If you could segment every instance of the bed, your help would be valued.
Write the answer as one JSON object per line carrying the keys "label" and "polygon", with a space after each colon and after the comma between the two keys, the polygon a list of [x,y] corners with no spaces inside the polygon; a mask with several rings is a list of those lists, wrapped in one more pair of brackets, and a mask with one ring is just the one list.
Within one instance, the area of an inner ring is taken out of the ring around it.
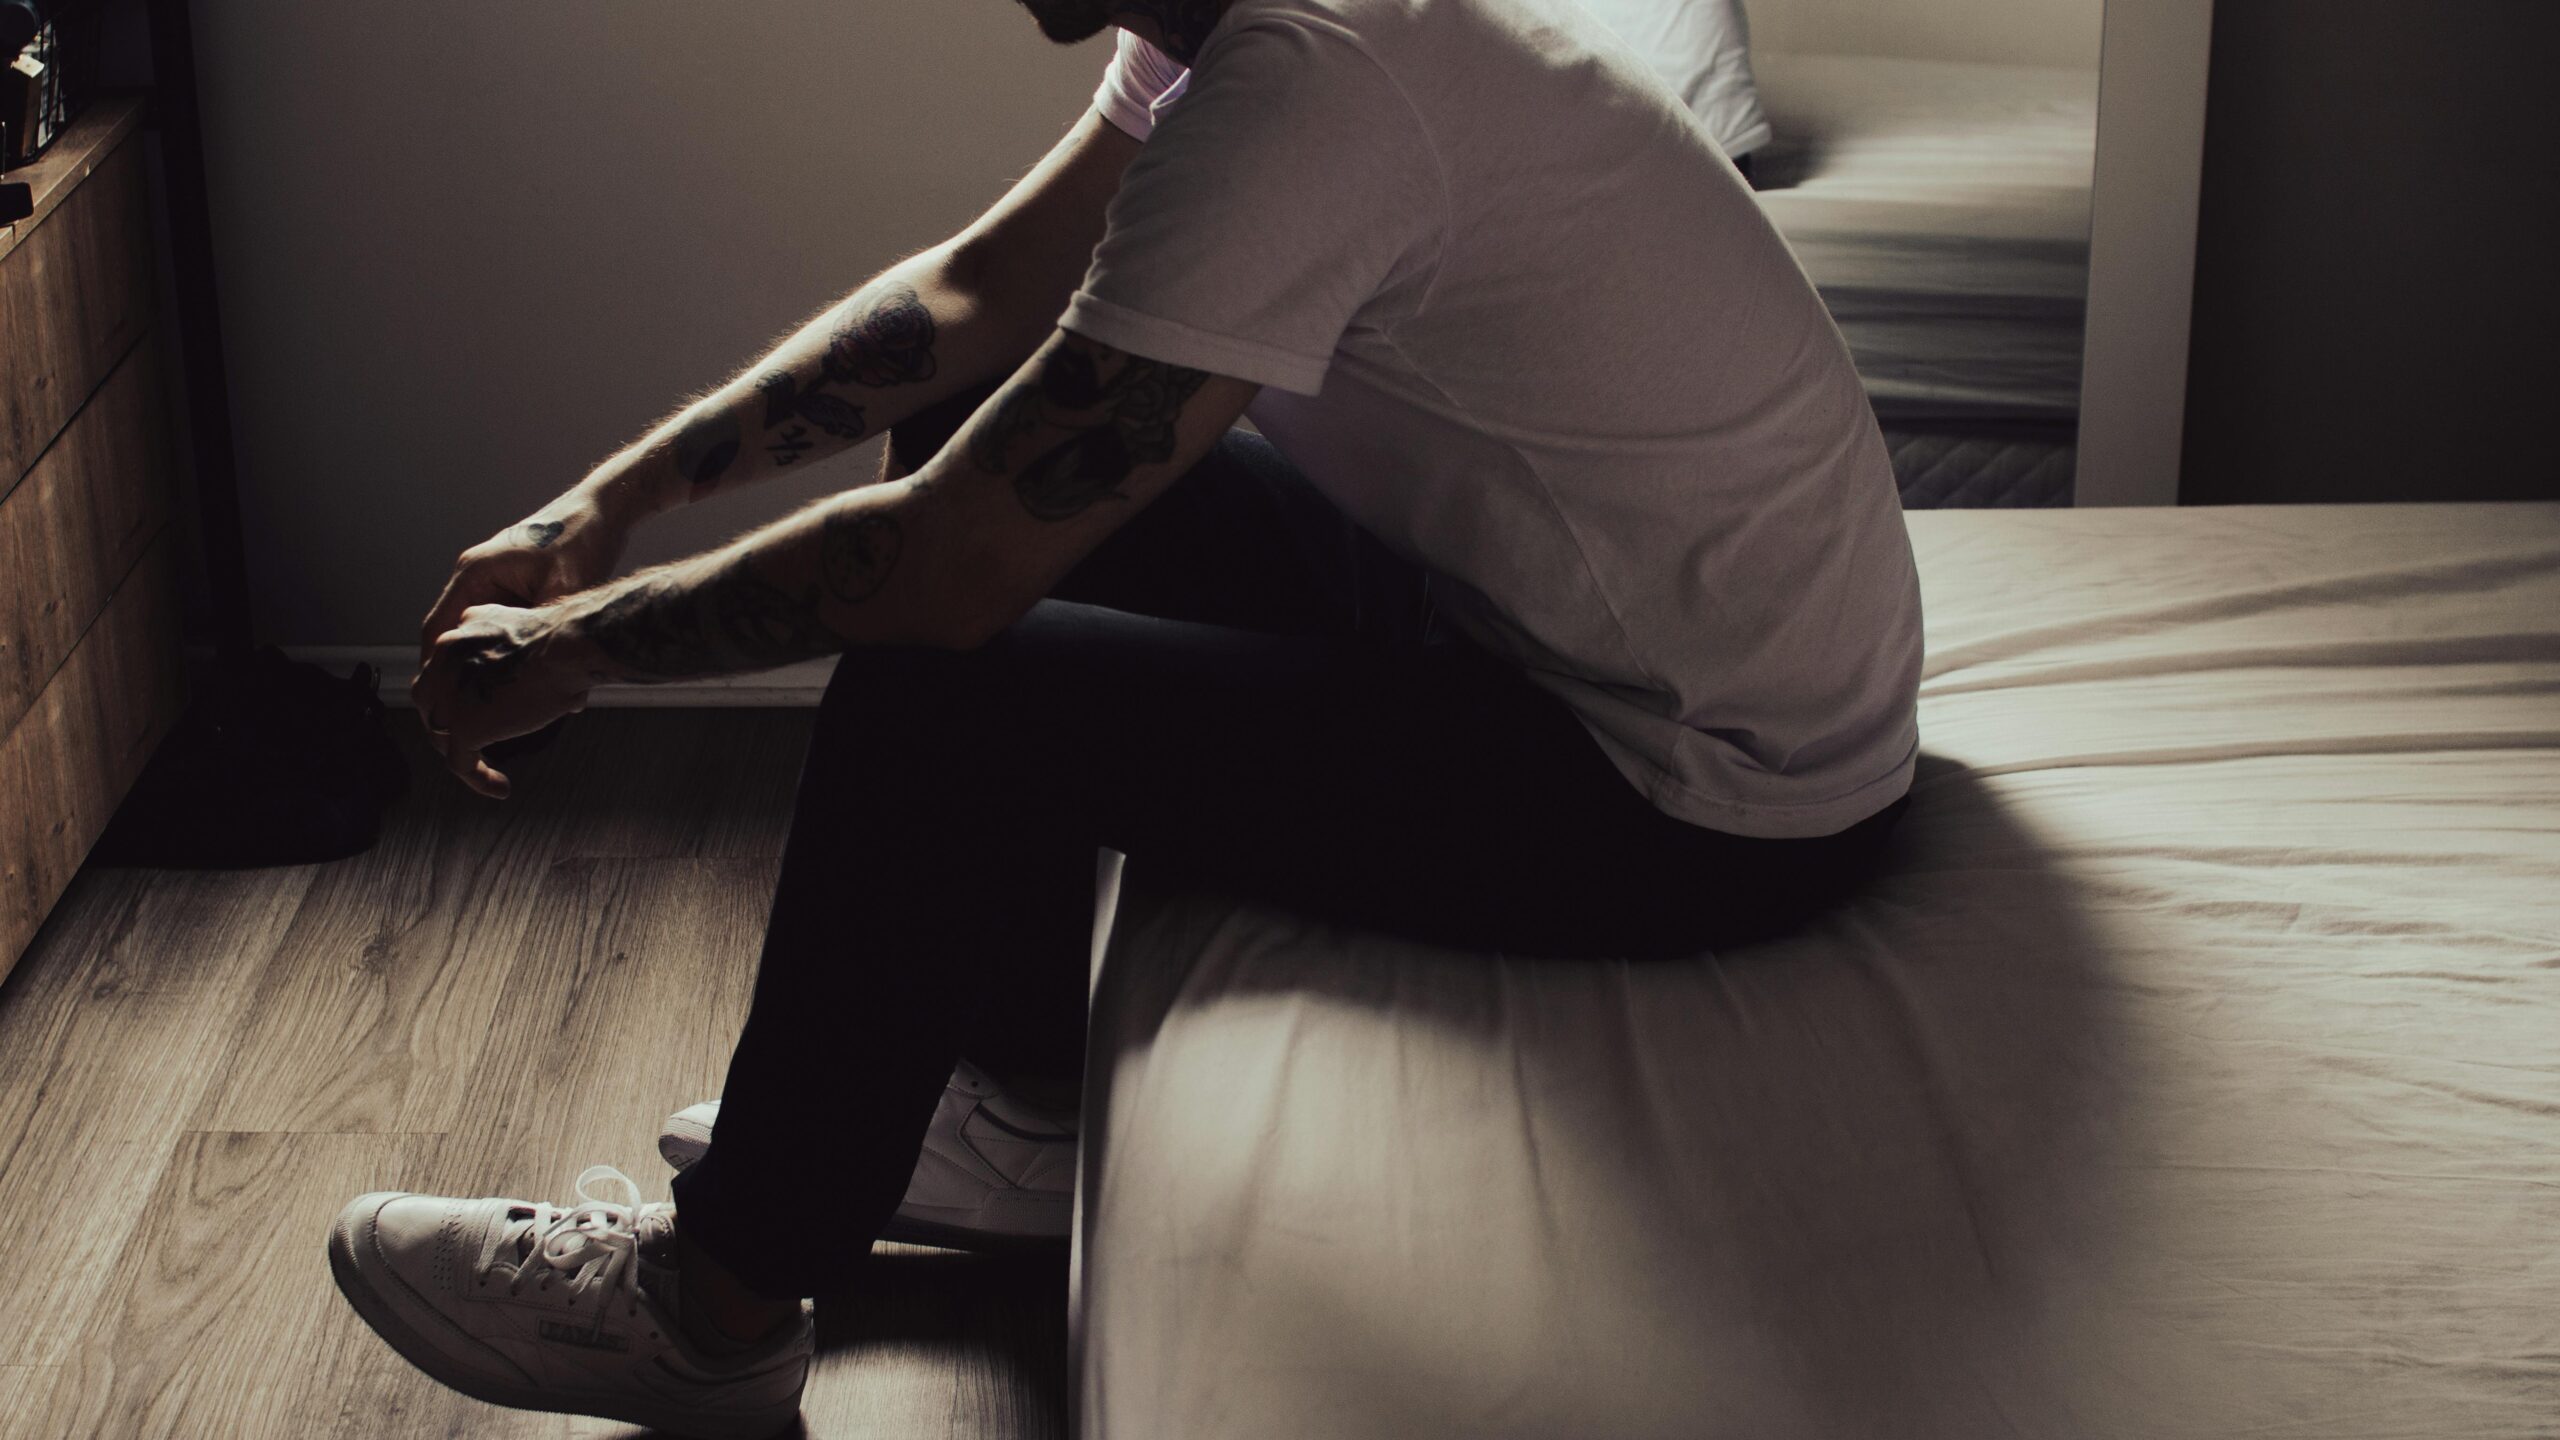
{"label": "bed", "polygon": [[1105,853],[1071,1307],[1083,1437],[1947,1437],[2550,1437],[2560,1416],[2560,504],[1914,513],[1928,615],[1921,779],[1884,875],[1849,906],[1795,937],[1667,965],[1530,961],[1425,948],[1150,883]]}
{"label": "bed", "polygon": [[1761,53],[1752,62],[1775,138],[1753,156],[1760,200],[1821,292],[1851,349],[1896,456],[1898,476],[1911,506],[2068,504],[2069,451],[2078,405],[2097,80],[2096,71],[1862,56]]}

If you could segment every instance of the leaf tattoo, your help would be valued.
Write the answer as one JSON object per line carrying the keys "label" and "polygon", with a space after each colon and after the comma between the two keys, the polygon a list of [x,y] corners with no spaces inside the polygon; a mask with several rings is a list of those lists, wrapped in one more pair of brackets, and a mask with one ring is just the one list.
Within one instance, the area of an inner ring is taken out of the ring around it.
{"label": "leaf tattoo", "polygon": [[858,439],[865,433],[862,408],[836,396],[813,391],[799,396],[793,404],[793,413],[828,434],[848,439]]}
{"label": "leaf tattoo", "polygon": [[[864,407],[842,396],[825,393],[826,386],[856,384],[876,388],[928,379],[937,371],[932,346],[938,333],[935,321],[915,289],[901,281],[873,287],[855,298],[858,308],[833,331],[821,358],[821,373],[805,382],[786,368],[770,371],[755,380],[764,431],[783,433],[766,444],[776,466],[789,465],[816,447],[807,437],[807,426],[840,440],[859,440],[867,435]],[[701,422],[678,439],[678,465],[701,492],[736,456],[735,422],[723,435],[714,419]]]}
{"label": "leaf tattoo", "polygon": [[674,441],[673,456],[677,469],[699,492],[712,486],[734,461],[740,447],[740,428],[735,418],[725,413],[716,413],[697,420],[680,432]]}

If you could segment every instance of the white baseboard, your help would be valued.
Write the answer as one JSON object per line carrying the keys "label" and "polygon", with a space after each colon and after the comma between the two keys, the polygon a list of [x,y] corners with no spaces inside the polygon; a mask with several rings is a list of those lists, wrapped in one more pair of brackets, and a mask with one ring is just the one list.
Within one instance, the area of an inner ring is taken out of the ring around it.
{"label": "white baseboard", "polygon": [[[602,684],[590,693],[589,708],[643,707],[674,708],[816,706],[827,684],[836,660],[828,657],[761,673],[650,685]],[[314,663],[335,674],[349,674],[358,662],[372,665],[382,678],[380,694],[387,706],[409,707],[408,687],[416,671],[417,650],[396,646],[283,646],[291,659]]]}

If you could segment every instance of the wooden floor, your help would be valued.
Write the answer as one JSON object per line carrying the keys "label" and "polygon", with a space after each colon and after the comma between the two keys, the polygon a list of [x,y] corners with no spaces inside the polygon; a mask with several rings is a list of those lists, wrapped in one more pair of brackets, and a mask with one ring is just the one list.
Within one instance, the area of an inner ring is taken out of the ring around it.
{"label": "wooden floor", "polygon": [[[407,711],[389,717],[419,776],[371,852],[330,864],[243,873],[85,870],[0,992],[0,1437],[583,1437],[645,1434],[609,1423],[494,1409],[445,1390],[411,1369],[358,1321],[331,1284],[323,1243],[345,1200],[373,1188],[565,1199],[580,1168],[609,1162],[664,1197],[653,1137],[665,1111],[714,1093],[744,1011],[811,711],[599,710],[579,716],[555,746],[517,762],[515,799],[483,801],[435,768]],[[803,1407],[814,1437],[1052,1436],[1065,1433],[1065,1265],[882,1246],[867,1303],[821,1315],[820,1355]],[[812,1228],[827,1224],[827,1195],[794,1195]]]}

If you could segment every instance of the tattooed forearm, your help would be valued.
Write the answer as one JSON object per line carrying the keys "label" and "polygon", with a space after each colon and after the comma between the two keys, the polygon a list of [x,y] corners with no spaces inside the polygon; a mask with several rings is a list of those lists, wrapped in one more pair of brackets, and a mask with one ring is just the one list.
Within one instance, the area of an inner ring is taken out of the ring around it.
{"label": "tattooed forearm", "polygon": [[[974,428],[968,444],[972,458],[981,469],[1011,476],[1018,499],[1032,516],[1047,521],[1070,520],[1105,498],[1120,498],[1119,486],[1138,466],[1169,460],[1176,448],[1176,423],[1183,405],[1207,380],[1204,371],[1149,360],[1088,342],[1051,348],[1033,380],[1015,384],[997,398],[988,417]],[[1032,436],[1043,426],[1066,429],[1066,437],[1032,454]]]}
{"label": "tattooed forearm", "polygon": [[528,522],[523,526],[533,547],[537,549],[547,548],[556,541],[565,530],[565,523],[557,521],[542,522]]}
{"label": "tattooed forearm", "polygon": [[713,413],[688,424],[675,438],[672,454],[676,468],[698,494],[708,491],[728,469],[737,456],[740,446],[740,428],[735,418],[724,413]]}
{"label": "tattooed forearm", "polygon": [[637,577],[588,616],[582,628],[587,639],[633,680],[684,678],[692,652],[702,649],[703,624],[693,595],[670,576]]}
{"label": "tattooed forearm", "polygon": [[797,383],[793,375],[786,370],[778,370],[764,375],[756,382],[758,391],[765,401],[763,423],[767,430],[786,424],[794,418]]}
{"label": "tattooed forearm", "polygon": [[1053,522],[1073,519],[1105,498],[1120,498],[1118,486],[1136,465],[1114,431],[1106,428],[1080,433],[1031,462],[1013,479],[1016,493],[1025,510],[1035,518]]}
{"label": "tattooed forearm", "polygon": [[798,595],[760,575],[742,556],[697,583],[678,570],[640,575],[586,618],[582,628],[587,638],[630,679],[648,681],[765,669],[842,650],[846,642],[823,623],[814,584]]}
{"label": "tattooed forearm", "polygon": [[972,427],[967,441],[971,458],[979,468],[993,474],[1005,474],[1012,464],[1009,457],[1040,423],[1045,409],[1041,386],[1016,384],[997,393],[985,421]]}
{"label": "tattooed forearm", "polygon": [[775,372],[758,383],[765,402],[765,425],[768,430],[802,421],[840,439],[859,440],[865,433],[863,409],[841,397],[822,393],[815,382],[806,391],[799,388],[796,378],[787,372]]}
{"label": "tattooed forearm", "polygon": [[841,439],[856,440],[864,437],[866,430],[863,411],[860,407],[839,397],[817,393],[805,393],[795,401],[795,412],[803,419],[823,432]]}
{"label": "tattooed forearm", "polygon": [[827,590],[840,601],[853,605],[869,598],[885,586],[903,547],[903,530],[897,518],[887,515],[830,513],[821,531],[821,570]]}
{"label": "tattooed forearm", "polygon": [[859,440],[867,435],[863,406],[826,390],[828,386],[858,385],[877,389],[930,379],[935,374],[935,322],[915,288],[900,281],[889,281],[872,286],[856,297],[852,311],[830,333],[815,376],[804,380],[787,369],[768,372],[755,383],[763,402],[763,426],[770,430],[801,423],[843,440]]}
{"label": "tattooed forearm", "polygon": [[[685,423],[669,448],[669,459],[689,489],[687,499],[702,499],[744,468],[736,466],[749,425],[762,428],[764,451],[775,468],[787,466],[821,448],[868,439],[876,427],[869,403],[839,392],[883,389],[933,379],[938,369],[934,348],[939,332],[934,316],[916,287],[904,279],[883,277],[788,342],[753,381],[754,400],[741,404],[735,389],[725,391],[725,407]],[[812,431],[830,438],[826,443],[812,438]]]}
{"label": "tattooed forearm", "polygon": [[819,613],[819,597],[816,585],[805,586],[799,594],[763,578],[743,558],[726,569],[701,595],[742,669],[764,669],[842,650],[846,641],[826,626]]}
{"label": "tattooed forearm", "polygon": [[871,287],[858,297],[859,307],[831,336],[825,358],[825,378],[838,384],[855,383],[877,389],[930,379],[937,371],[933,351],[937,328],[930,312],[912,286],[893,281]]}
{"label": "tattooed forearm", "polygon": [[888,584],[905,546],[901,519],[875,505],[815,507],[735,549],[636,575],[607,591],[574,622],[575,630],[624,677],[652,681],[759,670],[842,651],[855,640],[842,629],[848,608],[872,599]]}

